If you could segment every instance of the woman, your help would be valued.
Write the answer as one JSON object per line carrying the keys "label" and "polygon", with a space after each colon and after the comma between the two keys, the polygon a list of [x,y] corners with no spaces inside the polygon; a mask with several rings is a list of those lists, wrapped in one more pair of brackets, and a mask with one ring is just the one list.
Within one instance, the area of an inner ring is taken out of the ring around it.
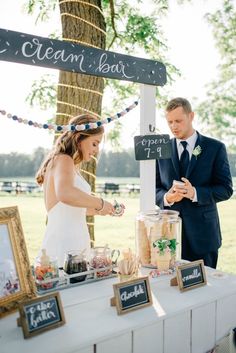
{"label": "woman", "polygon": [[[59,267],[63,266],[65,255],[68,251],[73,250],[85,251],[89,257],[90,239],[86,221],[86,215],[113,215],[114,209],[112,204],[100,198],[90,195],[91,190],[89,185],[81,175],[79,170],[79,166],[82,161],[88,161],[99,152],[99,145],[103,137],[104,129],[102,125],[96,128],[79,131],[65,131],[57,140],[54,148],[43,163],[36,175],[36,179],[39,185],[43,185],[45,206],[47,211],[48,217],[47,225],[45,235],[43,240],[42,249],[46,249],[47,255],[57,257],[58,261]],[[82,115],[72,119],[68,124],[75,125],[93,123],[97,122],[96,118],[86,115]]]}

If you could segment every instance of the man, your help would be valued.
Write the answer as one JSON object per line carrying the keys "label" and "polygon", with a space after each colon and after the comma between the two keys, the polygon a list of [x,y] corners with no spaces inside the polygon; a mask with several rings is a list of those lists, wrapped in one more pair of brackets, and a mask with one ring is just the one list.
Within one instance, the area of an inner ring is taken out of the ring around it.
{"label": "man", "polygon": [[233,192],[231,175],[225,145],[221,142],[211,138],[202,135],[193,128],[194,113],[189,102],[183,98],[175,98],[168,103],[166,109],[166,117],[168,125],[174,137],[171,141],[172,155],[171,159],[156,160],[156,204],[162,209],[169,209],[179,211],[182,222],[182,259],[192,261],[203,259],[206,266],[216,268],[218,256],[218,250],[221,245],[221,235],[219,219],[216,203],[230,198]]}

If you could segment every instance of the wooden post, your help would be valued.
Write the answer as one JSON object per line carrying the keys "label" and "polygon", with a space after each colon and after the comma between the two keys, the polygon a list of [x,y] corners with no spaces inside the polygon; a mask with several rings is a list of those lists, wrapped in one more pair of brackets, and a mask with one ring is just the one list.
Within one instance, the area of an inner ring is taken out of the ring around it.
{"label": "wooden post", "polygon": [[[156,160],[141,160],[140,163],[140,211],[144,212],[146,211],[155,209],[155,166]],[[153,128],[155,127],[156,97],[156,87],[154,86],[140,84],[140,135],[154,134],[148,130],[150,124]]]}

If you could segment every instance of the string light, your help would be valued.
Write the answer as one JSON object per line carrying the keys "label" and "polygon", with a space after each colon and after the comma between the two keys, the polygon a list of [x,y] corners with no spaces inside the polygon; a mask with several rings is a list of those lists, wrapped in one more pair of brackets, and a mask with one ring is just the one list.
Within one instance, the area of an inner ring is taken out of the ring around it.
{"label": "string light", "polygon": [[74,115],[66,113],[56,112],[56,116],[62,116],[70,118],[74,117]]}
{"label": "string light", "polygon": [[97,9],[101,14],[102,16],[103,14],[103,13],[101,9],[97,6],[93,4],[83,1],[79,0],[61,0],[63,1],[59,1],[59,5],[63,4],[64,3],[74,2],[79,3],[90,6]]}
{"label": "string light", "polygon": [[96,122],[84,124],[76,125],[71,124],[65,125],[58,125],[50,123],[38,123],[31,120],[25,119],[17,116],[17,115],[9,113],[2,109],[1,108],[0,113],[8,118],[18,122],[29,126],[36,127],[42,129],[54,130],[56,135],[58,134],[58,136],[61,132],[68,131],[82,131],[90,129],[94,129],[98,128],[98,127],[109,123],[120,118],[129,112],[133,109],[138,105],[138,101],[135,101],[134,103],[120,112],[112,116],[110,116],[102,120],[100,120]]}
{"label": "string light", "polygon": [[64,87],[69,88],[80,90],[92,93],[97,94],[101,96],[104,95],[101,92],[94,90],[89,89],[76,86],[67,84],[58,83],[57,85],[60,86]]}
{"label": "string light", "polygon": [[98,159],[94,156],[92,154],[91,158],[92,160],[93,158],[96,163],[97,165]]}
{"label": "string light", "polygon": [[94,45],[86,42],[71,38],[67,38],[63,37],[62,39],[65,41],[74,42],[85,45],[91,47],[98,49],[101,49],[101,47],[97,46]]}
{"label": "string light", "polygon": [[101,118],[99,117],[101,116],[91,111],[80,106],[76,105],[66,102],[61,101],[57,101],[57,104],[60,104],[72,107],[78,109],[79,109],[85,112],[97,117],[97,118]]}
{"label": "string light", "polygon": [[[103,30],[92,23],[81,18],[82,17],[77,16],[67,13],[61,13],[61,17],[63,16],[67,16],[80,20],[94,28],[102,33],[106,36],[107,35],[106,31]],[[94,8],[98,10],[103,17],[104,17],[104,15],[100,7],[97,6],[88,2],[79,0],[59,0],[59,5],[61,5],[65,3],[73,2],[83,4]],[[102,49],[101,48],[90,43],[88,43],[75,39],[67,38],[63,38],[64,41],[73,42],[77,43],[98,49]],[[84,90],[96,94],[103,96],[100,92],[98,92],[86,89],[83,89],[79,87],[76,87],[68,85],[58,84],[61,86],[76,89]],[[96,176],[92,173],[89,173],[89,172],[85,170],[81,170],[82,172],[92,176],[95,180]],[[94,227],[94,222],[87,222],[88,227]],[[59,127],[60,126],[57,126],[56,135],[60,135],[60,131],[58,131]],[[108,117],[110,118],[107,118],[106,123],[112,121],[112,117]],[[92,245],[93,246],[94,241],[95,240],[91,239]],[[81,107],[83,111],[89,111]],[[96,163],[97,163],[97,159],[95,158]],[[120,113],[120,116],[122,116],[122,113]],[[85,124],[88,126],[91,124]],[[64,131],[64,128],[61,129]],[[104,120],[103,123],[105,123]],[[119,117],[118,115],[117,118]],[[93,126],[95,125],[94,123]],[[71,128],[72,130],[72,125]]]}
{"label": "string light", "polygon": [[78,16],[65,12],[66,13],[61,13],[61,17],[64,16],[73,17],[71,18],[77,19],[89,25],[97,30],[101,32],[106,36],[106,31],[102,30],[101,28],[86,20]]}
{"label": "string light", "polygon": [[80,169],[81,173],[82,171],[83,173],[88,175],[94,178],[95,180],[96,176],[92,173],[87,171],[88,170]]}

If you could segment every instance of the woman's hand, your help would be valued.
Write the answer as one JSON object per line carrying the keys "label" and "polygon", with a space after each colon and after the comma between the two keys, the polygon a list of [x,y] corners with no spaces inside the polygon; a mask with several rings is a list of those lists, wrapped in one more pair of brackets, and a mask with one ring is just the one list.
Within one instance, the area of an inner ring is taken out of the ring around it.
{"label": "woman's hand", "polygon": [[115,207],[115,211],[113,215],[113,216],[120,217],[124,214],[125,206],[125,205],[120,203],[120,204],[116,201],[115,200],[114,209]]}
{"label": "woman's hand", "polygon": [[102,209],[97,211],[98,216],[99,215],[103,215],[103,216],[107,215],[111,215],[112,216],[115,211],[114,207],[110,202],[103,200],[103,204]]}

